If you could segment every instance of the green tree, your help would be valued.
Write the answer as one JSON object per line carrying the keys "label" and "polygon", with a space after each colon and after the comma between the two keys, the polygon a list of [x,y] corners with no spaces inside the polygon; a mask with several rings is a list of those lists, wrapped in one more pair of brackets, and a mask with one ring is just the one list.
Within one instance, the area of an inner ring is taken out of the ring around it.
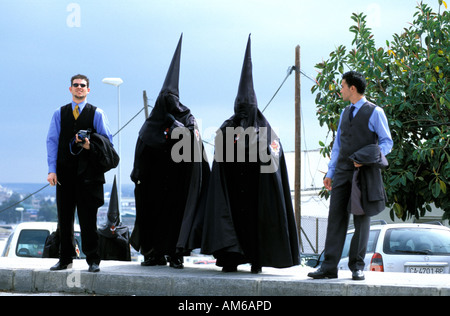
{"label": "green tree", "polygon": [[[413,216],[419,218],[432,209],[430,203],[444,210],[444,219],[450,219],[450,159],[450,85],[449,81],[450,69],[450,17],[445,1],[439,0],[439,12],[434,12],[427,4],[419,3],[412,23],[399,34],[394,34],[392,41],[386,41],[386,47],[376,47],[371,29],[367,27],[365,14],[353,14],[351,18],[356,23],[350,27],[350,32],[355,34],[350,51],[343,44],[330,54],[330,58],[315,65],[319,72],[311,93],[317,92],[316,98],[317,114],[321,126],[326,125],[334,138],[338,126],[340,113],[346,105],[341,99],[339,94],[342,75],[346,70],[356,70],[365,74],[368,82],[366,97],[383,108],[388,118],[395,147],[388,156],[390,166],[383,174],[392,219],[396,217],[404,220]],[[330,156],[333,141],[329,144],[320,143],[322,155]],[[328,197],[328,193],[323,189],[321,195]]]}
{"label": "green tree", "polygon": [[7,223],[16,223],[20,222],[21,217],[21,213],[17,211],[16,212],[16,208],[21,207],[23,207],[23,205],[17,203],[21,200],[21,196],[17,193],[13,193],[9,199],[3,202],[0,206],[0,210],[4,210],[0,213],[0,221]]}
{"label": "green tree", "polygon": [[42,200],[40,203],[40,207],[38,215],[38,220],[41,221],[50,221],[48,222],[56,221],[58,220],[57,215],[57,208],[56,204],[51,202],[51,201]]}

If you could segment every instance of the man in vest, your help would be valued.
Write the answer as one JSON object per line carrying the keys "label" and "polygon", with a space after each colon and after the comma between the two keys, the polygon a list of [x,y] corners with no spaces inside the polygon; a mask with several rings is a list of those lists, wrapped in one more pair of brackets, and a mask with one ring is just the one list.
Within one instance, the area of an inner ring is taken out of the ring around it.
{"label": "man in vest", "polygon": [[74,216],[76,208],[81,229],[82,249],[86,256],[90,272],[98,272],[100,260],[98,252],[97,217],[98,208],[104,203],[103,197],[104,171],[96,165],[100,151],[89,138],[89,133],[80,138],[79,131],[89,131],[105,137],[106,141],[112,145],[112,136],[105,113],[100,109],[88,103],[86,99],[90,91],[88,78],[83,75],[76,75],[71,78],[71,85],[69,89],[72,95],[72,102],[57,109],[53,115],[47,137],[48,171],[47,181],[53,186],[57,185],[56,194],[58,217],[58,225],[60,236],[60,253],[59,262],[49,270],[62,270],[67,268],[72,262],[75,252],[73,240],[74,234]]}
{"label": "man in vest", "polygon": [[[350,101],[351,105],[345,108],[341,114],[340,121],[333,147],[327,175],[324,180],[324,185],[326,189],[331,191],[330,205],[323,263],[317,271],[309,273],[308,276],[316,279],[337,278],[337,267],[341,257],[346,236],[350,214],[348,206],[351,196],[353,175],[356,168],[364,168],[364,166],[349,159],[354,153],[369,145],[377,144],[382,155],[386,155],[391,151],[393,144],[387,120],[383,109],[367,101],[364,95],[367,84],[363,74],[351,71],[343,75],[341,94],[344,101]],[[384,209],[385,195],[382,181],[369,181],[369,186],[376,182],[382,187],[376,188],[370,187],[370,190],[376,189],[377,192],[381,192],[379,200],[375,202],[376,207],[366,206],[363,214],[354,215],[355,232],[350,246],[349,257],[349,267],[352,272],[352,280],[365,280],[363,270],[365,265],[364,260],[366,252],[370,229],[370,217],[376,215]],[[377,173],[381,179],[381,170]]]}

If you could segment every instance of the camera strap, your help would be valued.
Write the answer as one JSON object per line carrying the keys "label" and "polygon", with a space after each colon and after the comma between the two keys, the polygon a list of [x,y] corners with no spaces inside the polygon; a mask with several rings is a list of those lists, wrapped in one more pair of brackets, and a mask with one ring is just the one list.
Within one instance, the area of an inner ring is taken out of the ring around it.
{"label": "camera strap", "polygon": [[70,153],[75,156],[80,154],[83,150],[84,148],[80,146],[76,146],[79,148],[78,152],[74,153],[72,149],[72,145],[74,142],[74,140],[73,140],[69,143]]}

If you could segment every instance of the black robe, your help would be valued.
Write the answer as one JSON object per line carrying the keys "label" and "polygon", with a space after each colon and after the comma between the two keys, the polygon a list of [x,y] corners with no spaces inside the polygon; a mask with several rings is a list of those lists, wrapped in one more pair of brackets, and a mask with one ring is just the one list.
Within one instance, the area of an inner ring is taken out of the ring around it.
{"label": "black robe", "polygon": [[98,249],[100,258],[103,260],[131,261],[130,245],[129,240],[129,228],[120,222],[120,214],[116,182],[116,178],[114,178],[110,199],[106,222],[98,230],[99,242]]}
{"label": "black robe", "polygon": [[[230,266],[248,263],[258,266],[266,266],[282,268],[300,264],[300,252],[284,154],[279,140],[262,113],[258,110],[256,98],[253,88],[249,38],[238,94],[235,104],[235,114],[223,123],[217,134],[215,142],[215,154],[206,204],[206,210],[203,234],[202,253],[215,255],[218,266]],[[245,162],[238,162],[237,152],[245,153]],[[234,154],[228,152],[233,147]],[[258,154],[252,157],[256,150]]]}
{"label": "black robe", "polygon": [[136,146],[134,167],[130,177],[135,184],[136,220],[131,239],[131,245],[145,256],[151,253],[158,255],[188,255],[192,249],[200,248],[203,219],[202,207],[200,208],[201,199],[205,192],[210,171],[208,162],[205,157],[202,143],[196,121],[190,110],[179,101],[178,94],[178,80],[180,61],[181,37],[162,89],[153,109],[140,131]]}

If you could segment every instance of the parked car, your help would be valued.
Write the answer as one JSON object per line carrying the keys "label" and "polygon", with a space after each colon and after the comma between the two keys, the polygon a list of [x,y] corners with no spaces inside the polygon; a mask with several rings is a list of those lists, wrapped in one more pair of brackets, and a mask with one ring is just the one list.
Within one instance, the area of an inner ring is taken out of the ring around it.
{"label": "parked car", "polygon": [[[25,222],[17,225],[8,238],[1,257],[21,257],[42,258],[46,239],[51,234],[57,230],[57,222]],[[77,256],[81,258],[85,257],[81,250],[81,238],[79,225],[74,225],[74,234],[77,252]]]}
{"label": "parked car", "polygon": [[[450,228],[443,226],[439,223],[433,224],[388,224],[383,223],[371,226],[368,245],[365,260],[365,271],[420,273],[425,274],[450,274]],[[351,239],[353,237],[354,229],[350,229],[347,234],[341,261],[339,262],[338,269],[343,270],[348,270],[348,255]],[[318,266],[324,258],[322,254],[317,262],[308,262],[309,266],[315,265]]]}
{"label": "parked car", "polygon": [[13,229],[13,227],[9,225],[0,225],[0,255],[3,251],[4,247],[5,247],[8,236],[10,235]]}

